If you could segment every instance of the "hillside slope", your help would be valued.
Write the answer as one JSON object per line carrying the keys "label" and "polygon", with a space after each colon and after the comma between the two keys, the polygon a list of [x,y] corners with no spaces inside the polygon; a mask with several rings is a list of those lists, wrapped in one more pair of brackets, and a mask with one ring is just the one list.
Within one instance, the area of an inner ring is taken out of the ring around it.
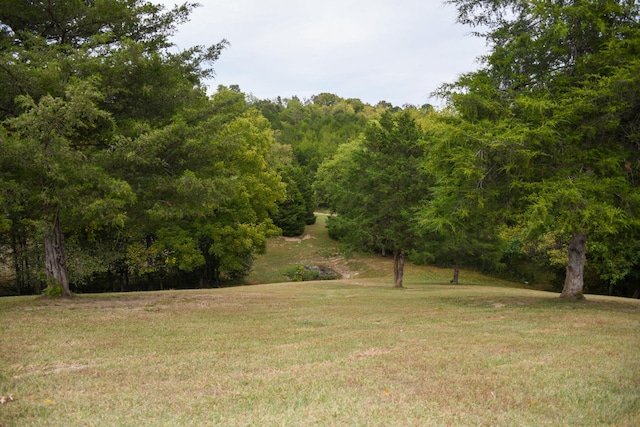
{"label": "hillside slope", "polygon": [[[347,257],[341,252],[339,243],[329,237],[326,227],[327,214],[318,213],[316,223],[306,227],[304,234],[297,238],[276,237],[269,240],[266,254],[256,257],[252,271],[246,280],[247,284],[279,283],[292,280],[285,273],[295,265],[326,266],[339,273],[346,280],[364,279],[386,281],[391,285],[393,276],[393,266],[391,257],[385,257],[378,255],[351,254]],[[453,274],[452,269],[439,268],[431,266],[417,266],[407,263],[405,267],[405,285],[415,282],[449,283]],[[471,271],[461,271],[460,284],[476,284],[525,288],[523,284],[494,278]]]}

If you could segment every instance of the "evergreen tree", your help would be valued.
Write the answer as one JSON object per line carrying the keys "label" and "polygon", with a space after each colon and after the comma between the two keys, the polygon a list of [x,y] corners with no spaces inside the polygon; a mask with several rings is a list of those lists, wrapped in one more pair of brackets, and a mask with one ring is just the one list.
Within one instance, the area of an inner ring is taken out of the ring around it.
{"label": "evergreen tree", "polygon": [[[269,217],[284,193],[277,169],[285,162],[286,150],[280,150],[265,119],[247,104],[241,92],[222,88],[210,100],[200,82],[212,73],[211,66],[227,43],[223,41],[210,47],[197,46],[179,53],[171,53],[168,38],[196,7],[187,3],[171,10],[140,0],[21,2],[5,0],[0,5],[0,81],[6,89],[0,101],[1,128],[0,137],[1,193],[4,197],[2,226],[10,225],[7,240],[15,248],[43,239],[49,290],[70,294],[69,275],[80,281],[100,274],[120,272],[158,281],[171,275],[187,274],[203,283],[216,283],[221,277],[236,278],[248,272],[254,254],[266,248],[266,238],[276,230]],[[28,251],[13,251],[15,256]]]}
{"label": "evergreen tree", "polygon": [[394,287],[402,287],[405,258],[407,253],[419,245],[418,231],[416,227],[415,209],[429,197],[429,180],[422,167],[427,148],[423,131],[409,111],[395,113],[385,112],[379,121],[372,122],[367,128],[363,138],[341,146],[334,158],[324,163],[319,170],[315,188],[337,215],[331,217],[328,225],[330,233],[357,250],[379,250],[392,252],[394,260]]}
{"label": "evergreen tree", "polygon": [[306,211],[305,200],[295,181],[285,170],[283,180],[286,185],[286,199],[278,203],[277,211],[273,215],[274,224],[280,228],[284,236],[290,237],[299,236],[304,233],[306,222]]}
{"label": "evergreen tree", "polygon": [[[454,84],[444,86],[440,91],[454,111],[448,119],[457,130],[440,142],[444,156],[440,173],[468,194],[464,196],[478,200],[476,213],[486,212],[486,205],[494,212],[486,221],[515,228],[520,239],[531,241],[546,235],[566,247],[569,253],[562,298],[582,298],[587,247],[593,255],[601,276],[613,282],[625,276],[638,261],[637,251],[620,250],[620,240],[633,247],[639,232],[638,211],[640,196],[634,176],[640,166],[638,153],[639,97],[640,6],[634,2],[609,0],[571,2],[539,1],[452,0],[459,10],[459,21],[478,28],[478,34],[486,38],[490,48],[480,70],[464,75]],[[451,192],[435,191],[450,198]]]}

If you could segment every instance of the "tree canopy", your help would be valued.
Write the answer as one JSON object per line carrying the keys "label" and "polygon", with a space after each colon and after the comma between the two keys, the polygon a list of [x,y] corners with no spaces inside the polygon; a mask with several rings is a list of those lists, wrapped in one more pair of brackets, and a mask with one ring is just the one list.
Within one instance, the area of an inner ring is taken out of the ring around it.
{"label": "tree canopy", "polygon": [[480,59],[480,67],[437,89],[447,106],[438,112],[429,106],[398,108],[382,100],[375,106],[323,92],[306,99],[257,100],[234,85],[209,94],[203,83],[228,42],[178,51],[169,39],[198,6],[191,2],[168,9],[144,0],[125,0],[32,2],[0,0],[0,257],[11,256],[17,291],[71,295],[71,290],[155,289],[187,283],[208,286],[247,275],[254,256],[265,249],[267,238],[278,233],[297,235],[315,221],[314,210],[318,205],[335,211],[328,223],[330,233],[352,249],[394,254],[395,286],[401,286],[404,258],[455,266],[454,281],[461,265],[518,277],[522,262],[565,277],[561,297],[581,298],[584,290],[620,289],[640,277],[640,191],[637,177],[640,167],[640,4],[625,0],[448,0],[458,11],[458,20],[486,40],[490,52]]}
{"label": "tree canopy", "polygon": [[640,44],[639,6],[635,2],[613,1],[560,2],[545,0],[527,2],[451,0],[459,12],[459,21],[477,28],[479,35],[485,37],[491,49],[480,70],[464,75],[455,83],[443,86],[439,92],[450,102],[450,123],[463,131],[441,141],[447,147],[440,150],[451,165],[458,150],[466,151],[465,158],[477,161],[458,162],[450,169],[441,169],[440,174],[455,178],[460,188],[474,188],[475,197],[483,200],[479,207],[490,205],[495,220],[514,230],[512,238],[530,242],[540,239],[568,249],[569,259],[562,297],[582,298],[586,249],[592,254],[596,273],[613,282],[627,275],[639,261],[637,248],[639,193],[634,176],[640,166],[638,151],[639,96],[640,92],[638,51]]}
{"label": "tree canopy", "polygon": [[[65,1],[31,2],[3,1],[0,7],[0,81],[5,89],[0,100],[0,152],[3,231],[7,233],[1,243],[10,246],[15,262],[18,288],[32,282],[46,269],[48,292],[70,295],[70,279],[77,287],[97,277],[118,277],[121,282],[145,279],[149,287],[160,287],[167,276],[208,284],[217,283],[222,277],[235,278],[248,273],[254,253],[264,250],[266,237],[277,231],[270,217],[285,193],[277,167],[288,162],[286,150],[278,149],[267,121],[246,102],[244,95],[222,87],[209,99],[201,80],[213,73],[210,67],[226,45],[226,40],[208,47],[198,46],[175,54],[168,39],[197,5],[188,3],[167,11],[161,6],[138,0],[113,0],[94,2]],[[36,268],[30,247],[42,251],[43,267]]]}
{"label": "tree canopy", "polygon": [[333,159],[323,164],[318,172],[316,189],[329,204],[336,214],[329,219],[329,232],[355,249],[389,251],[394,256],[394,286],[403,287],[403,271],[406,254],[419,245],[414,218],[414,209],[429,196],[429,179],[421,165],[427,148],[423,131],[409,110],[395,114],[388,111],[383,113],[380,119],[369,124],[362,138],[341,146]]}

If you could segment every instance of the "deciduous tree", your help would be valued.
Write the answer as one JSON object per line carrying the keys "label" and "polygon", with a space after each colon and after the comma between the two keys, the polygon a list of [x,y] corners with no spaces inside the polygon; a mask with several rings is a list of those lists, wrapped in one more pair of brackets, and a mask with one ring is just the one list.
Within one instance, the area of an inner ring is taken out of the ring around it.
{"label": "deciduous tree", "polygon": [[203,286],[218,283],[222,277],[236,279],[248,273],[254,255],[266,249],[266,238],[277,231],[271,219],[276,203],[284,198],[284,188],[278,170],[283,162],[277,149],[268,121],[246,103],[244,94],[221,86],[218,91],[202,109],[187,109],[170,124],[135,138],[122,138],[114,148],[110,169],[122,173],[122,177],[135,189],[138,201],[131,214],[132,225],[127,250],[127,263],[133,270],[149,280],[151,286],[161,285],[164,276],[175,274],[191,274]]}
{"label": "deciduous tree", "polygon": [[44,238],[45,268],[49,291],[60,289],[63,296],[71,296],[64,245],[63,222],[67,229],[79,229],[88,233],[111,227],[123,227],[125,220],[124,209],[127,203],[133,202],[133,194],[128,184],[106,173],[99,163],[100,152],[105,148],[102,140],[108,133],[113,124],[108,114],[96,107],[96,101],[100,96],[88,82],[79,81],[70,83],[64,98],[45,96],[37,103],[30,97],[20,98],[25,113],[5,121],[6,130],[0,141],[0,161],[5,182],[13,184],[4,187],[13,199],[9,205],[26,207],[16,219],[16,226],[25,221],[34,221]]}

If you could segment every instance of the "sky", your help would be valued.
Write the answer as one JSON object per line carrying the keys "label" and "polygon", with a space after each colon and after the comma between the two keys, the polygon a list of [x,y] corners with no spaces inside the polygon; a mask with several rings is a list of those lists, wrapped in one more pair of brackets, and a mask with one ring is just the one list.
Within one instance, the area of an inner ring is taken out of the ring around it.
{"label": "sky", "polygon": [[[206,83],[214,93],[218,85],[238,85],[243,92],[261,99],[289,98],[297,95],[302,101],[322,92],[332,93],[344,98],[356,98],[373,105],[383,100],[398,106],[409,104],[420,106],[427,103],[437,106],[441,101],[429,95],[442,84],[455,81],[460,74],[478,69],[477,58],[487,52],[484,40],[472,36],[469,28],[455,22],[455,8],[438,0],[199,0],[201,6],[192,13],[190,21],[181,26],[172,40],[180,50],[196,45],[212,45],[225,39],[230,43],[214,66],[216,78]],[[180,0],[154,0],[170,8]]]}

